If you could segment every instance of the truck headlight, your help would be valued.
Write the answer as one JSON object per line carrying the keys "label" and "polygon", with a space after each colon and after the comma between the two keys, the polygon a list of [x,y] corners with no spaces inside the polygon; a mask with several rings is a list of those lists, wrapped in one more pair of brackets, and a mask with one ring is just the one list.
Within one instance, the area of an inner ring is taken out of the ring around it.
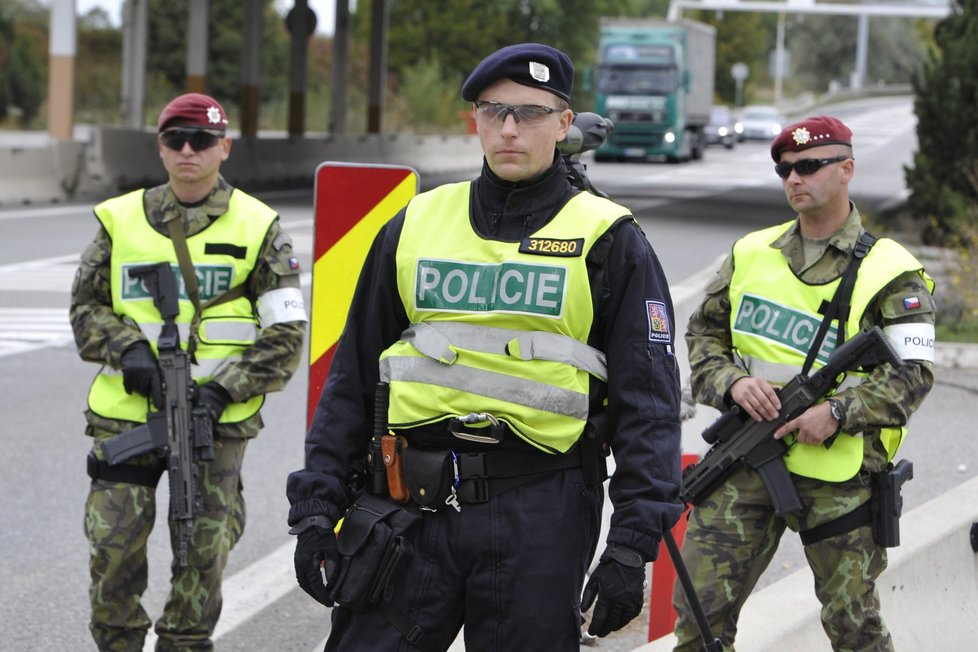
{"label": "truck headlight", "polygon": [[664,135],[664,141],[669,144],[676,142],[676,137],[675,133],[671,131],[667,131]]}

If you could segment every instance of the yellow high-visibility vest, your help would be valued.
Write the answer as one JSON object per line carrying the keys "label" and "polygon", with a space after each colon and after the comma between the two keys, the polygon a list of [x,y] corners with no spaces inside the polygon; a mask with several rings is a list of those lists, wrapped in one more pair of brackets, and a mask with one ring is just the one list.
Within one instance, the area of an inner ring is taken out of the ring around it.
{"label": "yellow high-visibility vest", "polygon": [[469,182],[444,186],[415,197],[408,205],[396,255],[399,293],[412,326],[381,357],[381,377],[390,383],[389,425],[395,429],[411,428],[473,413],[489,413],[534,447],[550,453],[565,453],[581,436],[588,414],[589,375],[606,380],[605,355],[586,344],[594,318],[586,258],[595,242],[619,221],[632,218],[627,208],[585,192],[574,196],[547,225],[517,243],[483,239],[471,228],[469,216]]}

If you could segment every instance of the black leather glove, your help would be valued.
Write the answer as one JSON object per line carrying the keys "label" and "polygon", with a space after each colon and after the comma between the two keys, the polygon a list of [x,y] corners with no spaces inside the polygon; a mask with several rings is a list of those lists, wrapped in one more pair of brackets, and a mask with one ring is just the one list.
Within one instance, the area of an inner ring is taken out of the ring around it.
{"label": "black leather glove", "polygon": [[210,412],[212,421],[216,424],[227,405],[231,400],[229,393],[219,384],[213,381],[209,381],[198,386],[196,396],[196,405],[206,407]]}
{"label": "black leather glove", "polygon": [[144,341],[139,341],[126,348],[121,357],[121,364],[123,375],[123,382],[125,391],[130,394],[136,393],[151,399],[156,408],[163,408],[162,387],[162,379],[158,361],[149,344]]}
{"label": "black leather glove", "polygon": [[332,584],[338,575],[340,558],[335,533],[330,529],[313,525],[299,532],[294,557],[294,563],[298,584],[308,595],[327,607],[332,607],[334,603],[330,596],[333,588]]}
{"label": "black leather glove", "polygon": [[644,603],[645,577],[645,562],[637,551],[618,545],[609,545],[606,549],[585,587],[582,598],[582,611],[589,609],[597,597],[597,602],[587,632],[593,636],[603,637],[622,628],[640,613]]}

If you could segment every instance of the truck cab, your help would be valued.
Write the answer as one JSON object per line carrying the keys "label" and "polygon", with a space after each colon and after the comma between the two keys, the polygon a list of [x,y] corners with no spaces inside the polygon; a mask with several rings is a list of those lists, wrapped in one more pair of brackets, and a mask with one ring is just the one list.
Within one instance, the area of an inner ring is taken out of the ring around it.
{"label": "truck cab", "polygon": [[671,23],[663,21],[624,21],[603,19],[595,80],[596,112],[613,120],[615,127],[610,137],[595,153],[597,160],[664,158],[672,163],[701,158],[706,143],[704,131],[713,101],[713,80],[715,31],[712,27],[691,21]]}

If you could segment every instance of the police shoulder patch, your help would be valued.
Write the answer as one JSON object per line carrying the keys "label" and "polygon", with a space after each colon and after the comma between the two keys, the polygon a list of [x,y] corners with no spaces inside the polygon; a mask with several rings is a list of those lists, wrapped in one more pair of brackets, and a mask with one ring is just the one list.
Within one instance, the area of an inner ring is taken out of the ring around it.
{"label": "police shoulder patch", "polygon": [[646,313],[648,321],[649,335],[649,341],[670,343],[671,339],[671,331],[668,312],[664,303],[659,301],[646,301]]}
{"label": "police shoulder patch", "polygon": [[583,255],[584,242],[584,238],[568,239],[540,238],[525,238],[520,242],[519,252],[524,254],[548,256],[569,257],[577,257]]}

